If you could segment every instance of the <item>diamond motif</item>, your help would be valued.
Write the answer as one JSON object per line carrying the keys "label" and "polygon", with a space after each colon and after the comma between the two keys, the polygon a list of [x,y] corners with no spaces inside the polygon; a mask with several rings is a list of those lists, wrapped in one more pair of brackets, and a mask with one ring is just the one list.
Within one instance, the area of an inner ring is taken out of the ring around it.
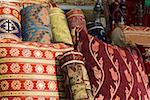
{"label": "diamond motif", "polygon": [[48,59],[52,59],[54,55],[53,54],[52,52],[48,51],[45,52],[45,57]]}
{"label": "diamond motif", "polygon": [[35,68],[36,72],[39,73],[43,73],[44,69],[42,65],[41,64],[37,64]]}
{"label": "diamond motif", "polygon": [[34,85],[32,81],[31,80],[27,80],[24,82],[24,86],[26,90],[32,90],[34,86],[32,85]]}
{"label": "diamond motif", "polygon": [[31,64],[24,64],[23,69],[24,72],[27,73],[31,73],[33,70]]}
{"label": "diamond motif", "polygon": [[41,58],[43,55],[41,51],[39,50],[35,50],[34,52],[34,56],[37,58]]}
{"label": "diamond motif", "polygon": [[31,51],[28,49],[23,49],[22,54],[24,57],[30,57],[31,55]]}
{"label": "diamond motif", "polygon": [[46,68],[47,73],[50,74],[55,74],[56,72],[55,66],[51,65],[48,65]]}
{"label": "diamond motif", "polygon": [[45,88],[45,84],[44,81],[38,80],[36,84],[37,89],[42,90],[46,89]]}
{"label": "diamond motif", "polygon": [[52,81],[53,82],[49,82],[48,85],[49,90],[54,91],[58,90],[57,89],[57,84],[56,83]]}
{"label": "diamond motif", "polygon": [[19,56],[20,51],[16,48],[12,48],[10,51],[11,56]]}

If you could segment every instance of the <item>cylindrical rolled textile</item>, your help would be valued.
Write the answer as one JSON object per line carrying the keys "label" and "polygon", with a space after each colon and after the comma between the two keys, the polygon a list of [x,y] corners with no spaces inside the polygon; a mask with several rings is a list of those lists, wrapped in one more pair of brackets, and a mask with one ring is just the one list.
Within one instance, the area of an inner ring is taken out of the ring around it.
{"label": "cylindrical rolled textile", "polygon": [[64,13],[61,9],[57,8],[51,8],[50,11],[50,19],[52,30],[54,41],[55,42],[61,42],[72,45],[72,43],[73,45],[72,40],[68,26],[67,20],[65,15],[64,14]]}
{"label": "cylindrical rolled textile", "polygon": [[51,31],[50,22],[48,11],[44,6],[40,5],[32,5],[30,6],[29,6],[25,8],[21,11],[22,19],[22,23],[23,39],[25,41],[31,41],[45,43],[51,43],[52,35]]}
{"label": "cylindrical rolled textile", "polygon": [[[8,38],[11,38],[12,35],[13,40],[14,39],[18,40],[20,39],[21,41],[22,37],[21,31],[21,27],[20,20],[21,22],[20,8],[18,3],[6,3],[2,2],[0,5],[0,33],[1,39],[4,35],[1,34],[5,34],[5,38],[7,38],[7,34],[8,36],[9,34]],[[15,37],[17,36],[18,38]],[[10,33],[11,35],[9,35]]]}
{"label": "cylindrical rolled textile", "polygon": [[[88,75],[85,67],[83,59],[83,55],[79,52],[74,51],[70,51],[70,52],[65,53],[62,57],[61,61],[62,65],[61,67],[64,71],[66,74],[66,79],[68,79],[66,83],[66,87],[70,87],[71,91],[73,91],[69,94],[68,98],[69,96],[68,100],[71,100],[73,98],[75,100],[94,100],[93,97],[91,90],[91,88]],[[67,86],[68,85],[70,86]]]}
{"label": "cylindrical rolled textile", "polygon": [[96,37],[100,40],[105,41],[103,42],[107,42],[106,34],[103,26],[100,22],[89,22],[88,24],[87,22],[88,33]]}
{"label": "cylindrical rolled textile", "polygon": [[87,34],[88,32],[86,27],[86,23],[84,14],[83,14],[82,10],[78,9],[72,9],[74,10],[69,10],[71,11],[67,12],[66,16],[67,14],[67,18],[70,30],[71,30],[72,40],[73,38],[74,47],[75,49],[79,49],[78,40],[79,34],[80,36],[83,32]]}
{"label": "cylindrical rolled textile", "polygon": [[73,50],[73,48],[69,46],[62,43],[50,44],[45,44],[34,42],[20,42],[9,39],[4,39],[0,41],[0,100],[67,100],[65,99],[66,97],[65,92],[63,86],[64,80],[59,63],[59,62],[56,58],[63,53],[68,51]]}
{"label": "cylindrical rolled textile", "polygon": [[[69,28],[72,29],[76,28],[76,31],[79,32],[86,27],[86,23],[84,14],[83,14],[82,10],[78,9],[72,9],[74,10],[69,10],[71,11],[67,12],[66,16],[67,14],[68,25],[69,23]],[[74,36],[74,34],[71,35]]]}

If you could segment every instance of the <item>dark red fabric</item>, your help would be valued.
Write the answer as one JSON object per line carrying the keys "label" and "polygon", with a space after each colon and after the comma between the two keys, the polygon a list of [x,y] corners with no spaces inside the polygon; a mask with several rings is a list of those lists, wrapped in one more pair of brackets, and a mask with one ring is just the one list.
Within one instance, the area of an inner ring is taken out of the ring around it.
{"label": "dark red fabric", "polygon": [[[143,58],[145,65],[146,72],[149,78],[149,82],[150,80],[150,45],[137,45],[143,57]],[[149,84],[150,86],[150,83]]]}
{"label": "dark red fabric", "polygon": [[145,14],[144,19],[144,26],[146,26],[150,27],[150,14]]}
{"label": "dark red fabric", "polygon": [[147,77],[144,71],[144,66],[141,57],[138,53],[136,49],[131,51],[130,49],[126,48],[121,48],[114,46],[109,45],[102,42],[93,37],[89,37],[85,34],[81,34],[80,40],[81,40],[81,50],[86,60],[86,67],[88,71],[89,76],[92,87],[93,92],[95,99],[99,100],[102,99],[106,100],[115,99],[121,99],[123,100],[128,99],[132,99],[130,98],[137,100],[142,97],[142,100],[149,100],[150,98],[149,93],[150,95],[148,88],[147,90],[148,81]]}
{"label": "dark red fabric", "polygon": [[[86,27],[84,27],[79,33],[79,39],[78,46],[80,50],[83,54],[85,58],[85,64],[89,77],[90,82],[92,87],[92,91],[94,96],[94,100],[145,100],[149,100],[150,98],[150,92],[148,88],[148,79],[146,74],[145,73],[144,65],[141,56],[137,50],[136,48],[131,50],[129,49],[131,48],[121,48],[107,44],[101,41],[96,38],[89,35],[88,34]],[[69,23],[74,23],[74,21],[70,19]],[[78,21],[82,21],[80,20],[75,20]],[[78,17],[80,16],[76,16],[74,17]]]}

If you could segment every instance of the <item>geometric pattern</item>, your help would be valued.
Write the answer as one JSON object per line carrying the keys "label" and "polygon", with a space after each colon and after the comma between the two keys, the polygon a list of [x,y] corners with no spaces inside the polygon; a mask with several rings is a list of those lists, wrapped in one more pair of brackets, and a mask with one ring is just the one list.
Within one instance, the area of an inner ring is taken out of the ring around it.
{"label": "geometric pattern", "polygon": [[[3,3],[5,2],[1,3],[0,12],[0,34],[2,38],[6,38],[6,37],[3,36],[3,34],[8,35],[10,36],[8,37],[7,38],[11,38],[12,35],[12,39],[13,38],[14,38],[13,36],[17,36],[18,38],[22,38],[21,31],[21,24],[20,26],[21,17],[20,13],[19,4],[17,3]],[[9,35],[10,33],[11,35]]]}
{"label": "geometric pattern", "polygon": [[[3,39],[5,40],[0,41],[0,79],[1,77],[0,84],[0,100],[59,100],[60,98],[64,98],[66,97],[64,91],[63,80],[63,76],[59,67],[61,67],[55,62],[57,62],[56,57],[64,52],[68,51],[73,50],[73,48],[61,43],[55,44],[49,44],[51,45],[37,43],[33,42],[18,42],[13,40],[7,39]],[[49,54],[51,55],[46,55]]]}
{"label": "geometric pattern", "polygon": [[16,26],[11,20],[8,19],[6,20],[1,21],[0,26],[0,28],[1,32],[6,33],[17,33],[18,31],[17,27]]}

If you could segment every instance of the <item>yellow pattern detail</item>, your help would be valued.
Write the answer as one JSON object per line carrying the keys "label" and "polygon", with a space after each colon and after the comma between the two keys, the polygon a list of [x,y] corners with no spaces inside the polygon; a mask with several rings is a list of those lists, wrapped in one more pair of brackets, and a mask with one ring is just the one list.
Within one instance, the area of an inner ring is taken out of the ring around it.
{"label": "yellow pattern detail", "polygon": [[13,62],[17,62],[30,63],[38,63],[47,64],[51,64],[55,65],[55,60],[48,60],[38,59],[24,58],[1,58],[0,61],[0,63]]}
{"label": "yellow pattern detail", "polygon": [[37,91],[39,92],[35,91],[8,91],[10,92],[6,91],[4,92],[0,92],[0,97],[5,96],[3,97],[8,96],[49,96],[50,97],[55,96],[59,96],[58,92],[51,92]]}
{"label": "yellow pattern detail", "polygon": [[31,74],[3,74],[5,75],[0,75],[0,80],[9,79],[36,79],[49,80],[57,80],[57,77],[56,76],[48,75],[39,75],[33,74],[35,75]]}

